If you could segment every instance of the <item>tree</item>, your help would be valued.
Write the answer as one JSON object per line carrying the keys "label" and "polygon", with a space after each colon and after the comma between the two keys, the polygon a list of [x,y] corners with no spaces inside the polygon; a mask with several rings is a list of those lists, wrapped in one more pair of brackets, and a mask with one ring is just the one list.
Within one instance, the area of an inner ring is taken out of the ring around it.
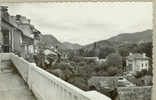
{"label": "tree", "polygon": [[119,50],[120,55],[124,57],[127,56],[128,56],[129,52],[136,53],[146,53],[147,56],[151,58],[152,58],[152,42],[146,42],[148,43],[134,44],[130,44],[132,43],[121,45],[123,46],[120,46],[118,50]]}
{"label": "tree", "polygon": [[142,43],[138,45],[138,47],[137,52],[142,53],[146,53],[147,56],[151,58],[152,58],[152,42],[147,42],[149,43]]}
{"label": "tree", "polygon": [[83,56],[85,53],[84,49],[79,49],[79,52],[80,56]]}
{"label": "tree", "polygon": [[111,47],[102,47],[104,48],[100,48],[99,58],[105,58],[110,54],[115,52],[115,49]]}
{"label": "tree", "polygon": [[111,54],[106,58],[107,60],[106,59],[106,64],[108,68],[107,70],[110,76],[118,75],[122,73],[122,67],[123,69],[122,64],[122,57],[117,53],[113,53]]}
{"label": "tree", "polygon": [[119,48],[119,52],[122,57],[125,57],[129,55],[129,51],[127,47],[122,47],[124,46],[120,47]]}
{"label": "tree", "polygon": [[88,57],[92,57],[97,56],[95,52],[95,49],[90,49],[92,50],[89,50],[87,55]]}

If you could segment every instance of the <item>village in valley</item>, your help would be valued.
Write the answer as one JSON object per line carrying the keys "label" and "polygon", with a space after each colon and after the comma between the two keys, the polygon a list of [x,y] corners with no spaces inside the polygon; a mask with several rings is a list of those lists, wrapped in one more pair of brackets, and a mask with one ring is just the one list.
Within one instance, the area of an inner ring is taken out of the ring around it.
{"label": "village in valley", "polygon": [[[152,79],[152,37],[149,36],[151,39],[142,39],[141,34],[152,34],[152,30],[146,30],[141,32],[137,32],[132,34],[128,34],[128,36],[123,37],[119,35],[111,38],[107,40],[103,40],[92,43],[84,46],[73,44],[67,44],[60,42],[55,38],[51,35],[45,35],[37,29],[31,24],[31,20],[25,16],[19,15],[13,16],[8,13],[8,6],[1,6],[0,9],[0,53],[7,53],[11,52],[23,58],[32,63],[34,63],[39,67],[69,83],[85,91],[95,90],[109,97],[113,100],[151,100]],[[137,38],[129,41],[124,38],[130,37],[134,38],[136,34]]]}

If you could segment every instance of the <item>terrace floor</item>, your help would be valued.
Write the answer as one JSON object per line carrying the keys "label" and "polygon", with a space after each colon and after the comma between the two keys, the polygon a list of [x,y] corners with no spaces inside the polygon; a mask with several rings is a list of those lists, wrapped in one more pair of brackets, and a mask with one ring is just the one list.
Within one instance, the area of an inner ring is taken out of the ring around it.
{"label": "terrace floor", "polygon": [[7,67],[6,71],[4,68],[4,70],[0,72],[0,100],[36,100],[35,96],[32,93],[29,89],[27,85],[27,83],[26,85],[23,79],[22,79],[16,70],[10,68],[8,69]]}

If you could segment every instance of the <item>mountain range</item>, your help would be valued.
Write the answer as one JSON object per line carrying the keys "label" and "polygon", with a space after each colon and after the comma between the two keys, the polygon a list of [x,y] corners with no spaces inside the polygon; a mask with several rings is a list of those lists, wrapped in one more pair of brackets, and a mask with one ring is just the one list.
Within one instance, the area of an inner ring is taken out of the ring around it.
{"label": "mountain range", "polygon": [[56,46],[62,49],[70,49],[74,50],[72,49],[88,48],[88,49],[93,47],[93,44],[94,46],[96,42],[96,46],[100,48],[101,47],[110,46],[115,47],[122,44],[131,43],[149,42],[152,42],[152,30],[146,30],[144,31],[132,33],[123,33],[116,36],[110,38],[106,40],[103,40],[99,41],[83,46],[82,46],[79,44],[75,44],[68,42],[63,42],[63,43],[58,40],[52,35],[42,35],[41,38],[41,43],[45,45],[46,45],[46,47]]}

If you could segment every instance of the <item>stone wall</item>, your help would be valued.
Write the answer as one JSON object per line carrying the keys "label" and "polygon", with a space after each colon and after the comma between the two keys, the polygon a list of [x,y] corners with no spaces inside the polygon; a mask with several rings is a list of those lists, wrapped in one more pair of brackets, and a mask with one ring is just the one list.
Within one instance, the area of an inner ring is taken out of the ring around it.
{"label": "stone wall", "polygon": [[139,87],[119,87],[118,90],[119,95],[117,100],[151,100],[152,88],[151,86],[143,86]]}

